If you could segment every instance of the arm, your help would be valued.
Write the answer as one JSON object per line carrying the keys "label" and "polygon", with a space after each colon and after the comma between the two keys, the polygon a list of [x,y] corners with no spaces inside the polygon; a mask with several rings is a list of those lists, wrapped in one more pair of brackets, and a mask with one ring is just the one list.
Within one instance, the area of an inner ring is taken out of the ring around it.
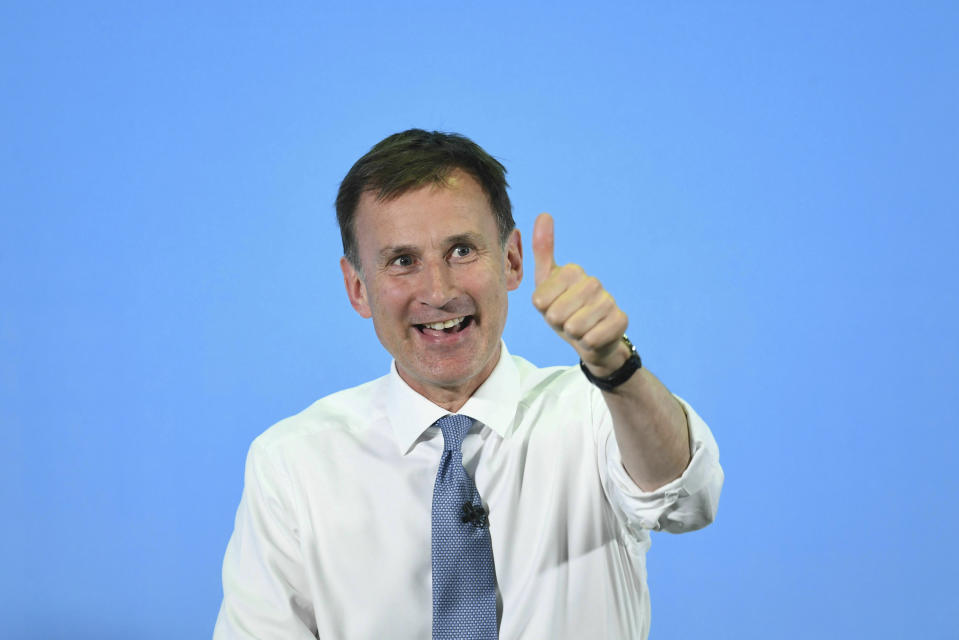
{"label": "arm", "polygon": [[255,440],[247,459],[244,489],[236,517],[235,528],[227,547],[223,565],[223,599],[214,631],[214,640],[275,640],[312,639],[317,638],[313,608],[308,596],[308,590],[300,552],[297,527],[289,497],[289,478],[269,461],[267,452]]}
{"label": "arm", "polygon": [[[553,258],[553,220],[547,213],[537,217],[533,235],[536,288],[533,295],[533,303],[553,329],[576,350],[584,364],[597,377],[606,377],[624,364],[630,352],[622,340],[629,319],[595,277],[587,276],[581,267],[572,263],[558,268]],[[620,386],[603,394],[611,415],[624,467],[635,484],[645,491],[651,491],[680,476],[690,461],[689,430],[686,415],[679,403],[660,381],[646,369],[641,368]]]}
{"label": "arm", "polygon": [[[602,391],[613,420],[614,430],[624,467],[636,485],[645,491],[652,491],[679,477],[690,462],[689,428],[686,415],[679,403],[663,384],[645,368],[640,368],[626,382],[610,391]],[[617,370],[617,366],[595,366],[583,360],[594,375],[603,377]],[[620,367],[629,355],[624,343],[618,341],[625,353],[619,361]]]}

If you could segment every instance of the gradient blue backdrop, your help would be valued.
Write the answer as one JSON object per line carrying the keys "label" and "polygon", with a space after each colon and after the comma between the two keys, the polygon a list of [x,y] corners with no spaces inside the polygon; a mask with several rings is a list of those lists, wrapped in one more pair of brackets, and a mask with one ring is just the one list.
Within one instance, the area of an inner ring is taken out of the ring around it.
{"label": "gradient blue backdrop", "polygon": [[[452,2],[364,3],[241,3],[3,2],[0,11],[0,493],[2,500],[0,638],[157,639],[209,637],[221,596],[219,570],[240,495],[246,449],[257,433],[323,395],[385,373],[390,360],[343,293],[332,199],[347,168],[380,137],[413,126],[465,132],[507,164],[517,221],[527,243],[538,211],[555,214],[558,261],[576,261],[601,278],[631,316],[631,332],[649,368],[698,409],[717,435],[728,479],[715,525],[681,537],[657,533],[649,557],[653,638],[955,638],[956,509],[957,262],[959,14],[954,3],[538,3]],[[530,277],[513,296],[505,338],[513,350],[542,365],[574,362],[574,356],[530,306]]]}

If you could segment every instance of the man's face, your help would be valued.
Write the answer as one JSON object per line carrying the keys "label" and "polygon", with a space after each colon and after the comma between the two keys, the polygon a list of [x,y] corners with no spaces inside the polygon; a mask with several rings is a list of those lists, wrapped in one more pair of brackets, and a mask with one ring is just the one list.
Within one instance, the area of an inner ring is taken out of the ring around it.
{"label": "man's face", "polygon": [[519,232],[514,230],[504,248],[500,243],[493,212],[481,187],[470,175],[458,170],[451,173],[447,186],[428,185],[388,201],[378,201],[372,193],[363,193],[354,216],[354,229],[362,272],[358,272],[344,257],[340,262],[352,306],[365,318],[372,318],[379,340],[395,359],[398,372],[412,388],[434,401],[471,394],[488,377],[498,361],[501,336],[507,316],[507,292],[517,288],[522,278],[522,254]]}

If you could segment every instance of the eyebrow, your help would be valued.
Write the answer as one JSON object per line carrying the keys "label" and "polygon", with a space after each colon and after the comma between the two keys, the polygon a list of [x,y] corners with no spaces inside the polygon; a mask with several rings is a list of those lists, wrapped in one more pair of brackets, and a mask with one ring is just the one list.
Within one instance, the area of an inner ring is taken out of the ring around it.
{"label": "eyebrow", "polygon": [[482,243],[482,237],[478,234],[467,232],[466,233],[458,234],[446,238],[445,243],[448,246],[463,244],[468,244],[476,246],[480,246]]}
{"label": "eyebrow", "polygon": [[393,258],[393,257],[408,254],[415,254],[417,251],[413,245],[392,245],[384,248],[379,252],[380,262],[387,262]]}
{"label": "eyebrow", "polygon": [[[407,245],[390,245],[382,249],[379,253],[380,260],[385,263],[397,256],[409,254],[415,255],[419,253],[419,248],[413,245],[405,244]],[[445,238],[443,242],[444,246],[452,246],[460,244],[469,244],[477,247],[482,245],[482,239],[480,235],[472,232],[457,234]]]}

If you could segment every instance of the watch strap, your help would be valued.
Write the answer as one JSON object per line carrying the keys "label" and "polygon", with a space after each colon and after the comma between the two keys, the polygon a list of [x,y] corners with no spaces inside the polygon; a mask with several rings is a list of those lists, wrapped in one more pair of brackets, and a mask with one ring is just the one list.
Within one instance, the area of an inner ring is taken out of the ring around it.
{"label": "watch strap", "polygon": [[599,377],[591,373],[589,369],[581,359],[580,362],[580,367],[587,379],[594,385],[604,391],[609,391],[614,389],[627,381],[636,371],[642,367],[642,361],[637,351],[629,339],[624,335],[622,339],[630,350],[630,355],[620,368],[607,376]]}

